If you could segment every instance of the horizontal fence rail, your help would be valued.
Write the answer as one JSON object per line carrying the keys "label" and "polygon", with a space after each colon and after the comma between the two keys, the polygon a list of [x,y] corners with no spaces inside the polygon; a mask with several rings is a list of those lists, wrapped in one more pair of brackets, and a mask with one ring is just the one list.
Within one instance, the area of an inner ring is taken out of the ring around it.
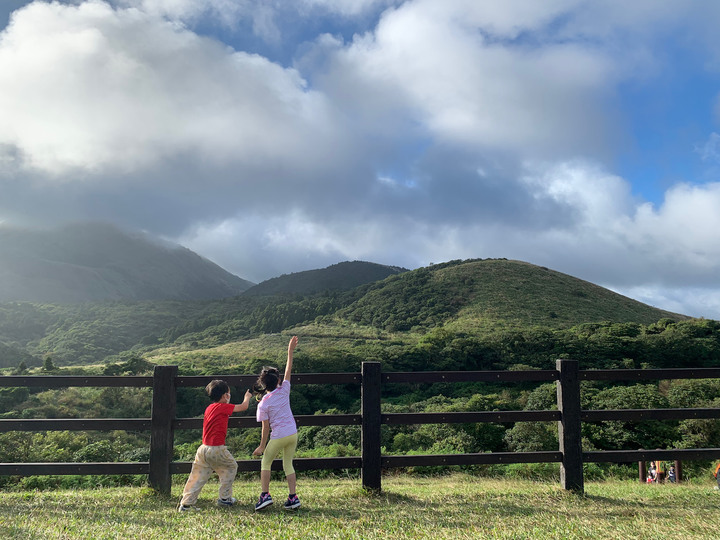
{"label": "horizontal fence rail", "polygon": [[463,412],[413,413],[399,413],[381,414],[382,424],[398,425],[403,424],[407,425],[418,424],[459,423],[501,423],[547,421],[559,421],[561,416],[559,411],[497,411]]}
{"label": "horizontal fence rail", "polygon": [[671,409],[635,409],[607,410],[585,410],[581,411],[581,419],[586,422],[609,421],[634,421],[657,420],[707,419],[715,419],[720,418],[720,409],[712,408],[673,408]]}
{"label": "horizontal fence rail", "polygon": [[616,370],[588,370],[580,371],[579,375],[581,380],[610,381],[666,380],[720,378],[720,368],[669,368],[667,369],[650,369],[644,370],[640,369]]}
{"label": "horizontal fence rail", "polygon": [[465,465],[490,464],[535,463],[562,462],[562,454],[558,452],[542,452],[501,452],[485,453],[438,455],[383,456],[381,460],[384,468],[395,467],[436,466]]}
{"label": "horizontal fence rail", "polygon": [[[334,414],[332,415],[298,415],[294,417],[298,426],[319,426],[342,425],[361,425],[362,415],[340,414]],[[185,418],[173,420],[174,429],[202,429],[203,422],[203,418]],[[229,428],[251,428],[258,427],[258,423],[254,417],[248,416],[243,417],[231,417],[228,424]]]}
{"label": "horizontal fence rail", "polygon": [[[292,461],[295,471],[326,470],[359,469],[362,465],[362,459],[359,455],[352,457],[312,458],[297,458]],[[238,471],[243,472],[260,472],[261,459],[255,460],[242,460],[238,461]],[[189,461],[185,462],[173,462],[171,465],[171,474],[188,474],[191,470],[192,462]],[[279,471],[283,469],[282,460],[274,460],[271,466],[271,470]]]}
{"label": "horizontal fence rail", "polygon": [[154,377],[136,376],[0,376],[0,387],[34,387],[53,388],[76,387],[147,387],[152,388]]}
{"label": "horizontal fence rail", "polygon": [[382,381],[386,383],[431,383],[454,382],[547,382],[558,380],[559,372],[555,370],[528,370],[526,371],[472,371],[450,372],[390,372],[382,374]]}
{"label": "horizontal fence rail", "polygon": [[[250,388],[257,380],[257,375],[219,375],[215,376],[178,376],[175,383],[177,387],[189,387],[200,388],[205,386],[214,379],[220,378],[225,381],[232,387]],[[293,385],[312,384],[360,384],[362,380],[361,373],[345,372],[339,373],[319,373],[313,374],[301,373],[297,374],[293,373],[292,380]]]}
{"label": "horizontal fence rail", "polygon": [[136,431],[146,431],[151,429],[151,419],[5,419],[0,421],[0,432],[19,431],[89,431],[93,430],[98,431],[111,431],[115,430]]}
{"label": "horizontal fence rail", "polygon": [[706,449],[682,449],[660,450],[616,450],[583,452],[583,459],[587,462],[608,462],[624,463],[640,461],[663,460],[670,460],[687,461],[708,459],[713,460],[720,458],[720,448],[708,448]]}
{"label": "horizontal fence rail", "polygon": [[84,463],[58,463],[0,463],[0,475],[24,476],[41,475],[148,475],[150,471],[150,466],[148,462],[106,462]]}
{"label": "horizontal fence rail", "polygon": [[[297,426],[357,425],[361,431],[361,456],[295,459],[294,464],[297,471],[360,469],[363,487],[379,491],[382,469],[410,467],[525,463],[561,463],[561,484],[566,490],[583,491],[582,464],[593,462],[628,462],[652,460],[710,460],[720,458],[720,448],[691,449],[620,450],[583,452],[580,446],[580,426],[584,422],[625,421],[629,422],[720,418],[720,409],[710,408],[594,410],[581,410],[579,401],[581,381],[628,381],[720,378],[720,368],[633,370],[579,370],[577,361],[560,359],[555,370],[433,372],[381,372],[379,362],[364,362],[362,372],[342,373],[293,374],[293,385],[359,385],[361,390],[361,414],[296,415]],[[23,431],[29,432],[67,430],[84,431],[151,431],[150,461],[146,462],[118,463],[0,463],[0,475],[34,475],[119,474],[148,475],[150,484],[160,492],[169,492],[171,475],[190,473],[192,462],[172,462],[174,430],[202,430],[202,418],[176,418],[176,393],[178,388],[202,388],[214,379],[224,379],[231,387],[248,388],[257,380],[255,375],[178,376],[176,366],[157,366],[153,376],[0,376],[0,387],[30,387],[48,389],[71,387],[123,387],[152,389],[152,418],[24,419],[0,419],[0,432]],[[429,455],[380,455],[380,430],[382,425],[485,423],[511,424],[516,422],[558,422],[560,451],[522,452],[505,452]],[[489,382],[520,383],[556,382],[558,389],[558,410],[545,410],[407,413],[382,413],[381,408],[381,387],[386,384],[425,384],[459,382]],[[258,424],[253,416],[230,417],[229,428],[257,428]],[[238,471],[259,472],[260,460],[238,460]],[[274,460],[272,470],[282,470],[282,460]]]}

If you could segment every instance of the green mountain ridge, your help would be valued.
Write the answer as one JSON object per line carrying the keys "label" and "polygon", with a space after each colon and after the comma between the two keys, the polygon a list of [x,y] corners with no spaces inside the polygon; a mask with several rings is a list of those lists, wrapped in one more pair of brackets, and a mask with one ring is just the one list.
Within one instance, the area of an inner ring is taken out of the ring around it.
{"label": "green mountain ridge", "polygon": [[373,285],[363,297],[338,312],[338,316],[359,324],[392,330],[407,331],[416,326],[437,326],[454,319],[470,319],[488,324],[502,323],[523,326],[539,325],[554,328],[565,328],[585,323],[605,321],[649,324],[664,318],[682,320],[688,317],[649,306],[583,280],[526,262],[501,259],[478,259],[465,261],[453,261],[423,268],[387,279]]}
{"label": "green mountain ridge", "polygon": [[409,271],[400,267],[383,265],[364,261],[344,261],[325,268],[293,273],[272,278],[250,288],[243,293],[244,296],[263,296],[283,294],[292,294],[307,295],[322,292],[348,290],[370,282],[381,280],[389,276]]}

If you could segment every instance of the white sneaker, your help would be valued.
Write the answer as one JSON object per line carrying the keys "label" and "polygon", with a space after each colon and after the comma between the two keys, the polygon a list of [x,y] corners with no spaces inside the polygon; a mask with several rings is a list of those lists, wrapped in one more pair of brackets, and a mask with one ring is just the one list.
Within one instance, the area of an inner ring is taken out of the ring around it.
{"label": "white sneaker", "polygon": [[237,503],[237,499],[233,497],[231,497],[226,499],[220,498],[217,501],[218,505],[225,506],[229,507],[234,505]]}

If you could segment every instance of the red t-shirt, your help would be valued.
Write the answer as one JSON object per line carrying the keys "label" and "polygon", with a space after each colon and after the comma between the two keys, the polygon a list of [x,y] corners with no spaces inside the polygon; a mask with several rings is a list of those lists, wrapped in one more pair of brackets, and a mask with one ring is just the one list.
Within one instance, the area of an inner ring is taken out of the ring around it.
{"label": "red t-shirt", "polygon": [[204,415],[202,443],[208,446],[220,446],[225,445],[229,417],[233,413],[235,405],[228,403],[218,403],[211,403],[206,409]]}

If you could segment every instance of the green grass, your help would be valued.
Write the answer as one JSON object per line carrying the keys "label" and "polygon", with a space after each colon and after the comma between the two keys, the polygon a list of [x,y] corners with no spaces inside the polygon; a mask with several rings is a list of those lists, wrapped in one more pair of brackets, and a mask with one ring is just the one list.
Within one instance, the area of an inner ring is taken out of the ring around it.
{"label": "green grass", "polygon": [[717,538],[717,511],[720,495],[711,484],[651,485],[617,481],[587,484],[585,497],[566,492],[556,483],[486,479],[459,474],[440,477],[391,476],[383,478],[383,493],[379,495],[365,494],[356,478],[300,479],[298,489],[304,506],[289,514],[280,507],[287,488],[278,482],[272,484],[277,503],[263,513],[253,513],[253,505],[258,489],[257,482],[235,481],[235,496],[241,501],[233,508],[220,508],[215,505],[217,483],[208,484],[201,495],[198,512],[179,514],[174,509],[183,485],[173,485],[173,498],[159,497],[146,488],[116,488],[3,493],[0,505],[0,538],[84,539],[249,538],[426,538],[441,539],[476,538],[651,539]]}

